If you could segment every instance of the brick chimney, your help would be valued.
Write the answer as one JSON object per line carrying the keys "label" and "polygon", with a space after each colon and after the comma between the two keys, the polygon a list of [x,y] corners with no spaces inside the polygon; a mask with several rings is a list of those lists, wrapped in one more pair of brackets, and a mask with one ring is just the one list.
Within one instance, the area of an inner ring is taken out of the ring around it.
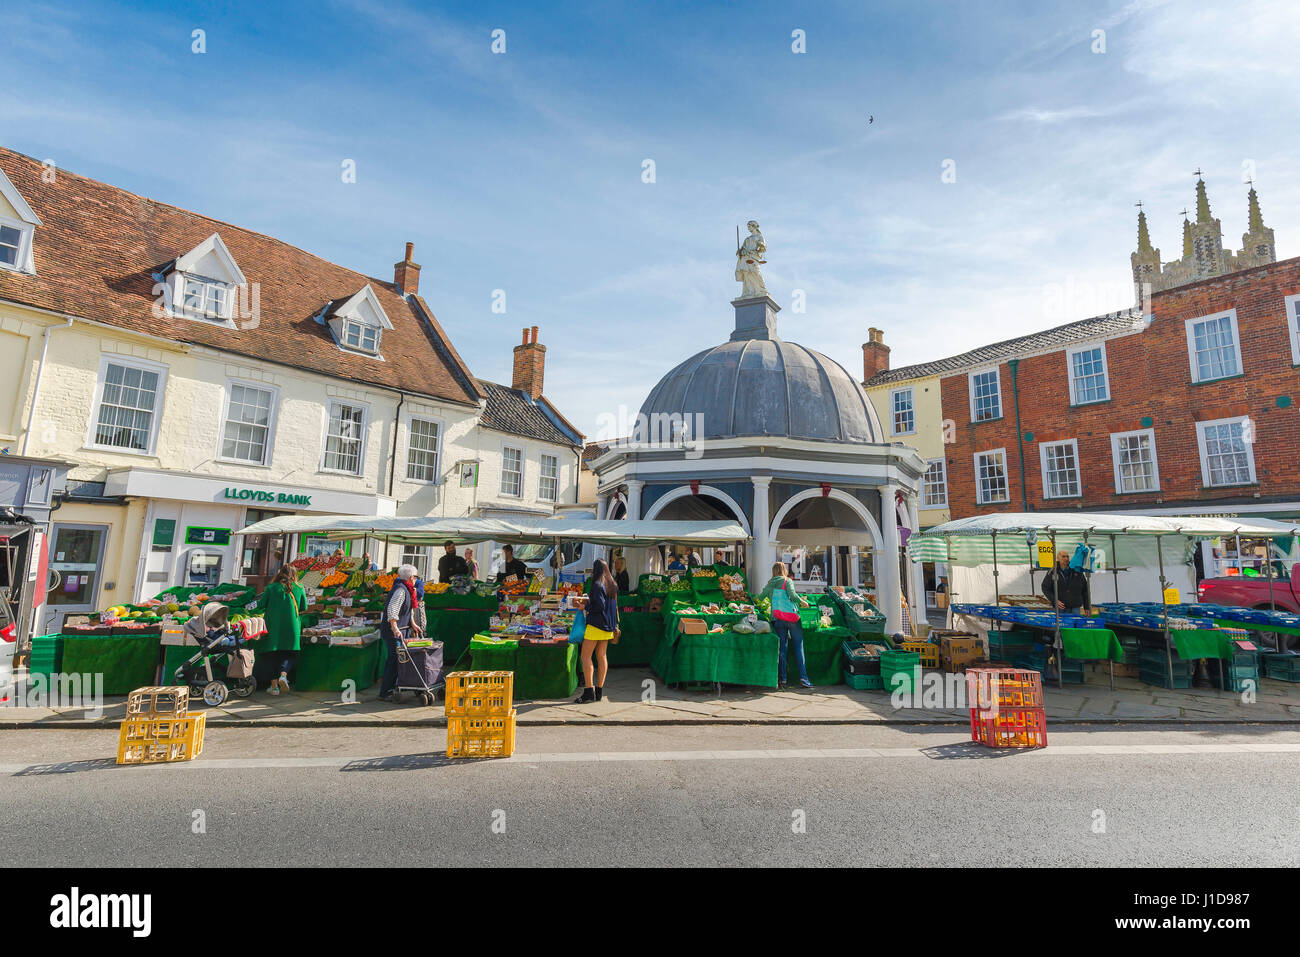
{"label": "brick chimney", "polygon": [[862,345],[864,369],[864,386],[876,373],[889,370],[889,360],[890,348],[883,343],[883,331],[873,327],[868,329],[869,335],[868,341]]}
{"label": "brick chimney", "polygon": [[512,384],[513,388],[527,393],[535,400],[543,394],[544,371],[546,347],[539,342],[539,326],[522,329],[522,343],[514,347],[514,353]]}
{"label": "brick chimney", "polygon": [[394,264],[394,282],[400,292],[412,295],[418,294],[419,277],[421,266],[412,261],[413,253],[413,242],[407,242],[404,261]]}

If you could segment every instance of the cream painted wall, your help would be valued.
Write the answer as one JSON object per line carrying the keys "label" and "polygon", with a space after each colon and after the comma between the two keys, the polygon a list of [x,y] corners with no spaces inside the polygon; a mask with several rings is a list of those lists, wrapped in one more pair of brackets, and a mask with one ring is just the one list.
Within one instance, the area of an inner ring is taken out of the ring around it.
{"label": "cream painted wall", "polygon": [[[927,460],[945,457],[940,381],[938,375],[892,383],[865,389],[889,440],[901,442],[915,449]],[[913,394],[915,433],[896,436],[893,432],[892,395],[894,391],[911,387]],[[922,527],[930,527],[948,521],[950,517],[949,508],[933,509],[919,508],[919,520]]]}
{"label": "cream painted wall", "polygon": [[[0,380],[0,438],[16,452],[21,450],[45,329],[57,326],[51,333],[27,454],[71,461],[70,479],[103,482],[109,470],[135,467],[222,478],[245,484],[271,484],[388,496],[390,467],[400,514],[464,517],[481,507],[552,508],[537,496],[542,451],[559,458],[558,503],[573,502],[576,477],[574,450],[521,439],[479,428],[479,408],[410,398],[400,404],[397,393],[199,347],[181,345],[80,322],[64,329],[58,316],[0,303]],[[97,390],[103,356],[153,363],[166,369],[163,402],[151,455],[91,447]],[[270,387],[277,392],[271,454],[266,467],[221,461],[220,445],[230,380]],[[146,502],[137,500],[128,507],[67,504],[55,514],[55,521],[71,521],[69,514],[87,513],[76,520],[111,525],[102,580],[117,585],[101,594],[100,605],[130,600],[138,572]],[[330,401],[358,402],[367,408],[362,474],[354,476],[323,470],[322,459]],[[412,414],[439,422],[441,448],[438,484],[407,480],[408,427]],[[526,450],[523,497],[510,500],[499,495],[501,448],[508,442]],[[456,470],[457,461],[481,459],[479,487],[461,488]]]}

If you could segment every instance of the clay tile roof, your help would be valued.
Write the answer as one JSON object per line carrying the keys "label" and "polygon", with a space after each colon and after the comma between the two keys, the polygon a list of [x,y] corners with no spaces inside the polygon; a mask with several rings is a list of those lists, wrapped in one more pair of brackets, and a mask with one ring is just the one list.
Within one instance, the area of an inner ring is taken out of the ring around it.
{"label": "clay tile roof", "polygon": [[[34,236],[35,277],[0,269],[0,298],[183,343],[191,343],[370,385],[398,389],[455,403],[476,404],[479,397],[474,378],[420,297],[403,298],[393,284],[335,265],[279,240],[153,200],[59,169],[54,182],[43,182],[40,161],[0,147],[0,167],[43,222]],[[249,282],[260,285],[260,322],[236,329],[185,318],[156,318],[153,314],[155,274],[214,233],[218,233]],[[369,282],[394,328],[381,337],[382,360],[338,348],[329,329],[314,319],[328,304],[354,295]]]}
{"label": "clay tile roof", "polygon": [[880,371],[864,384],[868,387],[937,375],[946,375],[1015,358],[1051,351],[1081,342],[1109,338],[1138,331],[1141,327],[1141,311],[1133,310],[1113,313],[1069,323],[1034,333],[980,347],[952,357]]}
{"label": "clay tile roof", "polygon": [[566,422],[544,397],[534,402],[527,393],[504,385],[478,379],[478,385],[488,401],[480,422],[483,427],[501,432],[574,448],[581,448],[583,437]]}

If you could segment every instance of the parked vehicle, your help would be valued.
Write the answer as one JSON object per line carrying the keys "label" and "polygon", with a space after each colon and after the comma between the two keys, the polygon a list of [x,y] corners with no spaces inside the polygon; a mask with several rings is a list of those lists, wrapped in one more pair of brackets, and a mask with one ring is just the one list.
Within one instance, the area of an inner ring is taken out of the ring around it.
{"label": "parked vehicle", "polygon": [[[1275,561],[1273,565],[1274,575],[1271,584],[1266,574],[1250,575],[1235,575],[1204,579],[1197,588],[1198,601],[1205,603],[1265,610],[1272,608],[1300,615],[1300,584],[1295,581],[1293,569],[1283,562]],[[1289,639],[1278,645],[1277,636],[1271,633],[1260,633],[1263,644],[1285,649],[1290,644],[1298,644],[1297,636],[1285,636]]]}
{"label": "parked vehicle", "polygon": [[7,603],[0,601],[0,705],[8,704],[15,693],[15,685],[13,675],[13,662],[17,644],[17,625],[9,616]]}

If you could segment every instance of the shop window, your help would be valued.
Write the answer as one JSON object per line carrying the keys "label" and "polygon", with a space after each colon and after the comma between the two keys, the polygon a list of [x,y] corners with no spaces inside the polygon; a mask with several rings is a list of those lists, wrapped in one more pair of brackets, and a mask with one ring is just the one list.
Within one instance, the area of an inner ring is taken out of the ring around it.
{"label": "shop window", "polygon": [[1072,349],[1067,351],[1068,372],[1072,404],[1079,405],[1109,400],[1107,364],[1104,343]]}
{"label": "shop window", "polygon": [[1009,490],[1006,466],[1006,457],[1005,448],[975,454],[975,468],[977,503],[982,504],[1004,503],[1009,501]]}
{"label": "shop window", "polygon": [[360,474],[363,460],[363,446],[366,411],[364,407],[345,403],[335,402],[330,404],[329,421],[325,445],[325,452],[322,466],[325,470],[343,472],[350,474]]}
{"label": "shop window", "polygon": [[1234,376],[1242,372],[1237,326],[1236,310],[1230,310],[1224,314],[1212,317],[1187,320],[1186,330],[1192,381],[1196,383]]}
{"label": "shop window", "polygon": [[1251,484],[1256,481],[1253,451],[1254,423],[1244,418],[1200,422],[1196,424],[1203,482],[1206,487],[1215,487]]}
{"label": "shop window", "polygon": [[1081,495],[1081,485],[1078,458],[1077,441],[1073,439],[1054,443],[1040,443],[1040,452],[1044,498],[1077,497]]}
{"label": "shop window", "polygon": [[437,421],[413,417],[408,422],[408,447],[407,480],[434,483],[439,482],[439,451],[440,427]]}
{"label": "shop window", "polygon": [[97,447],[148,454],[152,453],[156,429],[159,402],[163,392],[166,367],[107,358],[101,364],[99,392],[90,443]]}
{"label": "shop window", "polygon": [[272,420],[275,403],[275,390],[261,388],[233,381],[230,385],[225,421],[223,427],[221,457],[228,460],[259,465],[268,464],[270,455]]}
{"label": "shop window", "polygon": [[973,373],[968,376],[971,407],[971,419],[976,422],[996,419],[1002,417],[999,368],[981,372]]}
{"label": "shop window", "polygon": [[556,502],[558,495],[558,456],[543,454],[540,459],[539,500],[550,502]]}
{"label": "shop window", "polygon": [[946,470],[946,460],[941,458],[927,460],[927,467],[922,480],[923,485],[922,508],[942,508],[947,507]]}
{"label": "shop window", "polygon": [[1146,429],[1132,432],[1112,434],[1111,439],[1116,492],[1120,494],[1136,492],[1150,492],[1159,490],[1159,478],[1153,429]]}
{"label": "shop window", "polygon": [[906,388],[891,391],[892,435],[911,434],[915,432],[914,396],[912,388]]}
{"label": "shop window", "polygon": [[505,496],[516,497],[522,497],[523,481],[523,453],[521,449],[504,446],[502,454],[502,464],[500,488],[500,493]]}

